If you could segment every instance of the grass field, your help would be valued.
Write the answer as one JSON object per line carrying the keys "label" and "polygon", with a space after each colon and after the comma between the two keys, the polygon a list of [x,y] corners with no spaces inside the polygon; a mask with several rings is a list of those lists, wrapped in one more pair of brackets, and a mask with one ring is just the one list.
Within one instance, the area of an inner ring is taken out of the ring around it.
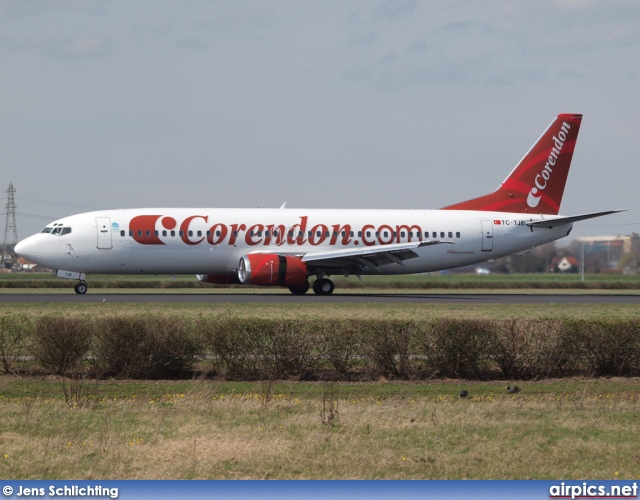
{"label": "grass field", "polygon": [[[263,479],[317,478],[330,479],[640,479],[640,380],[634,378],[515,381],[523,390],[517,395],[506,394],[505,386],[514,381],[471,382],[463,380],[436,380],[418,383],[395,383],[384,380],[375,383],[227,382],[207,379],[183,381],[81,381],[76,384],[60,377],[20,377],[0,376],[0,477],[8,479]],[[263,304],[118,304],[107,302],[100,304],[0,304],[0,313],[79,315],[147,314],[170,313],[192,318],[220,316],[298,318],[526,318],[637,319],[637,306],[606,304],[487,304],[483,305],[435,304],[327,304],[316,301],[296,306]],[[457,397],[462,388],[471,392],[467,399]]]}
{"label": "grass field", "polygon": [[[68,403],[64,400],[61,380],[24,380],[2,377],[0,404],[0,475],[6,479],[27,478],[214,479],[356,478],[363,479],[541,479],[640,479],[638,414],[640,397],[638,379],[582,380],[577,379],[522,383],[523,391],[516,395],[506,394],[505,383],[450,381],[417,384],[405,383],[351,384],[339,385],[299,383],[234,383],[210,381],[125,383],[105,382],[95,385],[87,382],[84,395]],[[457,397],[463,387],[471,394],[466,400]]]}
{"label": "grass field", "polygon": [[368,318],[425,319],[445,317],[483,319],[518,318],[528,318],[532,319],[551,318],[602,319],[606,318],[631,319],[638,318],[638,306],[633,304],[559,304],[555,303],[539,304],[463,304],[452,303],[430,304],[374,303],[350,304],[336,304],[317,301],[311,297],[309,303],[297,304],[294,308],[287,304],[230,303],[226,304],[192,303],[112,303],[108,301],[101,303],[76,303],[72,304],[56,303],[0,303],[0,314],[19,313],[35,316],[48,314],[81,315],[93,316],[97,315],[130,314],[134,315],[167,313],[184,315],[188,318],[196,318],[204,315],[213,317],[226,315],[261,318]]}

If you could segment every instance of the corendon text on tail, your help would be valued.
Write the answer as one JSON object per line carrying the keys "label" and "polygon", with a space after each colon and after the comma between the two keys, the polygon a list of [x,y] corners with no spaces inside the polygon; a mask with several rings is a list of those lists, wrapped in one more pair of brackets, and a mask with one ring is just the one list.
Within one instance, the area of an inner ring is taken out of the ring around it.
{"label": "corendon text on tail", "polygon": [[312,285],[315,295],[329,295],[335,290],[331,276],[393,275],[428,272],[474,264],[523,251],[569,235],[574,222],[613,213],[617,210],[570,216],[558,215],[582,117],[577,114],[559,114],[495,192],[436,210],[348,210],[326,209],[243,209],[165,208],[106,210],[65,217],[49,224],[41,231],[16,245],[16,252],[29,261],[54,269],[57,276],[75,280],[75,291],[79,294],[87,293],[86,275],[91,273],[144,274],[195,274],[203,283],[234,284],[287,287],[293,294],[305,294]]}

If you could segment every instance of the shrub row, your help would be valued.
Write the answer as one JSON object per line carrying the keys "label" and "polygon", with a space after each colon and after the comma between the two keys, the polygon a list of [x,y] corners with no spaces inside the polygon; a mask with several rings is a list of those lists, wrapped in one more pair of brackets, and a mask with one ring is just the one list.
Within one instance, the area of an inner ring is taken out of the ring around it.
{"label": "shrub row", "polygon": [[332,319],[246,319],[233,316],[205,317],[190,321],[179,315],[107,316],[97,318],[42,316],[32,321],[22,315],[0,316],[0,355],[4,372],[14,372],[17,362],[32,357],[49,373],[66,374],[82,365],[100,377],[139,378],[169,378],[189,374],[198,359],[210,366],[216,376],[232,379],[374,379],[380,377],[403,379],[421,379],[443,377],[484,379],[500,377],[527,379],[573,375],[602,376],[634,376],[640,374],[640,320],[535,320],[523,319],[501,320],[438,319],[428,321]]}

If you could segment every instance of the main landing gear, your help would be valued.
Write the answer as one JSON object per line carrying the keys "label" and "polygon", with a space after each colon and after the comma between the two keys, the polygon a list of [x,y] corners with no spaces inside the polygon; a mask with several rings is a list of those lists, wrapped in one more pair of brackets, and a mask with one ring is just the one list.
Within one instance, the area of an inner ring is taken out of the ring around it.
{"label": "main landing gear", "polygon": [[83,281],[80,281],[74,286],[74,290],[76,294],[80,294],[82,295],[87,293],[88,287],[87,283]]}
{"label": "main landing gear", "polygon": [[313,290],[316,295],[323,295],[327,296],[332,294],[334,290],[334,284],[331,279],[323,278],[318,278],[313,284]]}
{"label": "main landing gear", "polygon": [[[325,295],[325,296],[333,294],[334,289],[334,283],[330,279],[318,277],[314,282],[312,288],[315,294],[320,296]],[[303,285],[291,286],[289,288],[290,292],[295,295],[304,295],[310,288],[308,279]]]}
{"label": "main landing gear", "polygon": [[295,295],[304,295],[309,289],[310,287],[308,279],[303,285],[291,286],[289,288],[290,292]]}

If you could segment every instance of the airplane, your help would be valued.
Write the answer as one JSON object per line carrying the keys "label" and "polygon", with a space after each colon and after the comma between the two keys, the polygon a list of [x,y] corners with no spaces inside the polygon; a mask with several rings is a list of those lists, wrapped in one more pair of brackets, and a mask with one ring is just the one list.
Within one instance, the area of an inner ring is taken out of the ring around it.
{"label": "airplane", "polygon": [[194,274],[204,283],[255,285],[286,287],[295,295],[304,295],[310,289],[309,278],[316,276],[311,289],[318,296],[333,294],[334,286],[331,276],[396,275],[430,272],[470,265],[509,255],[522,253],[540,245],[568,236],[575,222],[623,211],[614,210],[571,216],[558,215],[563,194],[582,118],[582,114],[559,114],[497,189],[489,194],[434,210],[290,209],[284,204],[279,209],[163,208],[102,210],[61,218],[49,224],[39,233],[27,238],[16,245],[14,252],[28,260],[53,269],[56,276],[77,281],[74,289],[77,294],[87,293],[86,274]]}

